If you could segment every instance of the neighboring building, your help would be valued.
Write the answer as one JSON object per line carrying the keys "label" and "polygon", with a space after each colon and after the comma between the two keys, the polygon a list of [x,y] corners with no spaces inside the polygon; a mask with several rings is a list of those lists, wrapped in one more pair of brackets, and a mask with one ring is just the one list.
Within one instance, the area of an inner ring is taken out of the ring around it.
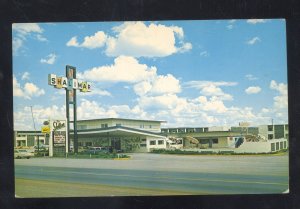
{"label": "neighboring building", "polygon": [[257,127],[243,127],[239,126],[237,127],[231,127],[231,131],[234,132],[240,133],[242,135],[249,135],[247,134],[258,135],[259,133],[259,128]]}
{"label": "neighboring building", "polygon": [[[164,123],[166,121],[144,120],[131,119],[113,118],[106,118],[102,119],[82,120],[77,121],[78,132],[78,142],[79,146],[100,146],[111,147],[117,150],[122,150],[126,152],[148,152],[152,149],[159,148],[166,148],[167,144],[166,137],[161,134],[161,123]],[[72,141],[74,137],[72,131],[70,137]]]}
{"label": "neighboring building", "polygon": [[[167,137],[173,137],[182,138],[184,139],[183,143],[183,147],[186,148],[194,147],[203,148],[227,148],[232,145],[232,139],[235,137],[241,136],[239,132],[233,132],[227,127],[193,127],[195,128],[189,127],[185,127],[183,128],[164,128],[160,131]],[[192,143],[189,139],[189,137],[191,137],[198,140],[199,144]]]}
{"label": "neighboring building", "polygon": [[282,138],[289,139],[289,129],[288,124],[279,124],[275,125],[261,125],[258,127],[259,131],[259,134],[263,135],[267,139],[271,140],[274,139],[278,139]]}
{"label": "neighboring building", "polygon": [[49,144],[49,141],[45,134],[40,131],[14,131],[14,146],[17,147],[32,147],[37,145],[38,143],[38,139],[40,144]]}

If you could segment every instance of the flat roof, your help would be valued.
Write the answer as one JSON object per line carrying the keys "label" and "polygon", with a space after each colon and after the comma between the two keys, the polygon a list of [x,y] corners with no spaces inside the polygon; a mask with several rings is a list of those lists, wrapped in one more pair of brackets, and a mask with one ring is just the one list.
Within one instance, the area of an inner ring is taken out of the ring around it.
{"label": "flat roof", "polygon": [[[167,123],[167,121],[161,120],[152,120],[140,119],[136,119],[120,118],[99,118],[97,119],[91,119],[77,120],[77,122],[84,121],[94,121],[109,120],[120,120],[133,121],[137,121],[152,122],[156,122]],[[72,122],[74,121],[69,121]]]}
{"label": "flat roof", "polygon": [[[97,134],[103,133],[101,134],[109,133],[117,131],[129,133],[133,133],[143,135],[153,136],[163,138],[161,137],[165,137],[163,134],[149,131],[132,128],[121,126],[114,126],[112,127],[103,128],[89,129],[77,130],[77,133],[78,135],[83,134]],[[71,132],[70,135],[75,135],[73,134],[75,133]],[[74,130],[70,130],[72,131]]]}

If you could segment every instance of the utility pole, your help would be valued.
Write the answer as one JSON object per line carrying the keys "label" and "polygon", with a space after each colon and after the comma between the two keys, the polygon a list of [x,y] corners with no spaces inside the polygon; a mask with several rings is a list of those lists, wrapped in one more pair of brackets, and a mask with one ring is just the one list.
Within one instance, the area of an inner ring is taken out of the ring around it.
{"label": "utility pole", "polygon": [[33,115],[32,106],[30,106],[31,110],[33,123],[35,132],[35,136],[37,139],[38,153],[39,155],[39,139],[36,133],[36,129]]}

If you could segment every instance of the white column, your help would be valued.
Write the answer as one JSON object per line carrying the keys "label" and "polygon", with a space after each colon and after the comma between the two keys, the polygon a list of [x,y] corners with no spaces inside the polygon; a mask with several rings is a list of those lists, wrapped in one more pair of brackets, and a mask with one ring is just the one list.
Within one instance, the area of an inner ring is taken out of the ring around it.
{"label": "white column", "polygon": [[52,157],[53,157],[53,140],[52,139],[53,135],[53,131],[51,129],[53,128],[49,129],[51,130],[49,136],[49,156]]}

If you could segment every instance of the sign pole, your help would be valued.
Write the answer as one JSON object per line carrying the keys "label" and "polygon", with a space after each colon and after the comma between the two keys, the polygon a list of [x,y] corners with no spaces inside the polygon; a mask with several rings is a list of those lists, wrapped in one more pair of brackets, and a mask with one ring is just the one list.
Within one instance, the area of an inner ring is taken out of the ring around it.
{"label": "sign pole", "polygon": [[[70,131],[69,133],[70,127],[70,117],[69,110],[70,112],[69,105],[69,91],[67,87],[66,90],[66,110],[67,126],[67,141],[68,139],[67,147],[68,145],[67,149],[69,153],[70,151]],[[68,71],[68,66],[66,66],[66,76]]]}
{"label": "sign pole", "polygon": [[[77,126],[77,102],[76,95],[76,91],[74,88],[73,93],[73,112],[74,116],[73,114],[74,122],[73,120],[74,128],[74,151],[77,155],[78,151],[78,143]],[[76,68],[74,68],[74,71],[73,78],[76,79]]]}
{"label": "sign pole", "polygon": [[48,74],[48,84],[55,87],[55,88],[60,89],[65,88],[66,92],[66,108],[67,130],[67,140],[66,151],[68,152],[72,151],[70,149],[71,142],[70,135],[70,105],[73,104],[73,126],[74,136],[73,140],[74,144],[74,151],[77,155],[78,151],[78,144],[77,123],[77,111],[76,94],[76,90],[79,89],[81,93],[82,92],[90,92],[91,90],[91,83],[84,81],[80,81],[76,79],[76,68],[68,65],[66,65],[66,77],[61,77],[57,76],[54,74]]}

